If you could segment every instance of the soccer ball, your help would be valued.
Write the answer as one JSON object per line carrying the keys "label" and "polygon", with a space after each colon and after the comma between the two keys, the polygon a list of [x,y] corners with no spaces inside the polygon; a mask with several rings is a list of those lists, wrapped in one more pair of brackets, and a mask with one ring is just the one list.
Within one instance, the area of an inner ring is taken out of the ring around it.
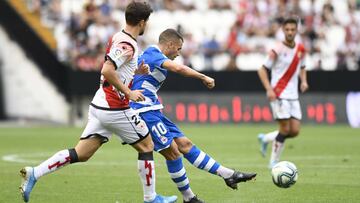
{"label": "soccer ball", "polygon": [[293,163],[286,161],[281,161],[273,166],[271,172],[273,183],[277,186],[281,188],[288,188],[295,184],[298,178],[298,172],[296,167]]}

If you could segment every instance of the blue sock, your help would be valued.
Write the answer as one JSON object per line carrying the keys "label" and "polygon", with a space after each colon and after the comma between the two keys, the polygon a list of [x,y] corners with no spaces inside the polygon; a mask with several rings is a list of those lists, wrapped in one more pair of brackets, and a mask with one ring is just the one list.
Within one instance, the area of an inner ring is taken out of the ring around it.
{"label": "blue sock", "polygon": [[205,170],[213,174],[217,174],[217,171],[221,165],[217,162],[207,154],[202,151],[199,149],[194,145],[189,152],[190,153],[184,154],[184,156],[191,164],[200,169]]}
{"label": "blue sock", "polygon": [[185,168],[183,166],[182,159],[180,156],[178,159],[174,160],[166,160],[167,167],[169,172],[172,179],[175,183],[180,191],[182,191],[187,189],[191,186],[189,186],[189,181],[187,177]]}

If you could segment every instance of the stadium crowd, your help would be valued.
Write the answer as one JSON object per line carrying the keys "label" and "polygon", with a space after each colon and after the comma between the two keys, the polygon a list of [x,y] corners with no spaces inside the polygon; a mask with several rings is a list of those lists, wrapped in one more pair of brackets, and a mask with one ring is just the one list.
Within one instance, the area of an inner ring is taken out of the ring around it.
{"label": "stadium crowd", "polygon": [[[281,20],[287,16],[297,16],[299,20],[299,34],[296,41],[304,43],[307,51],[307,60],[306,64],[309,70],[359,70],[360,62],[360,0],[347,0],[341,1],[331,0],[217,0],[148,0],[155,12],[150,19],[147,33],[141,39],[138,44],[143,48],[150,44],[156,43],[158,34],[163,30],[169,27],[175,28],[182,32],[185,40],[181,56],[178,60],[198,70],[256,70],[261,64],[265,55],[277,41],[283,39],[281,28]],[[103,59],[105,46],[110,37],[124,25],[120,20],[124,14],[124,8],[130,0],[27,0],[27,5],[31,12],[38,13],[41,17],[42,23],[54,31],[54,35],[57,41],[57,53],[60,60],[69,64],[76,69],[87,71],[95,71],[99,69]]]}

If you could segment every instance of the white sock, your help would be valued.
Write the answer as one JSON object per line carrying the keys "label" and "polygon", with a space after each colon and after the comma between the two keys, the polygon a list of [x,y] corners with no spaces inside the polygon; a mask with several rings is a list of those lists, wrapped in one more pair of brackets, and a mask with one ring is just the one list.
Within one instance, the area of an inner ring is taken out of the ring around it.
{"label": "white sock", "polygon": [[284,143],[281,143],[277,141],[274,141],[272,147],[272,151],[270,160],[270,164],[274,163],[275,162],[279,162],[280,158],[280,156],[284,148]]}
{"label": "white sock", "polygon": [[183,191],[181,191],[184,201],[188,201],[195,196],[195,195],[191,189],[192,188],[189,188]]}
{"label": "white sock", "polygon": [[220,166],[217,171],[216,171],[218,175],[225,179],[230,177],[234,174],[234,170],[224,167],[220,165]]}
{"label": "white sock", "polygon": [[34,168],[34,175],[36,179],[38,179],[42,176],[55,171],[69,164],[70,164],[70,158],[69,151],[70,150],[66,149],[56,153],[51,157]]}
{"label": "white sock", "polygon": [[275,131],[265,134],[264,138],[263,136],[263,141],[265,142],[269,142],[274,141],[276,137],[279,133],[279,131]]}
{"label": "white sock", "polygon": [[149,202],[154,200],[156,196],[155,187],[155,170],[154,161],[152,160],[138,160],[138,170],[139,174],[143,187],[144,197],[144,201],[148,201]]}

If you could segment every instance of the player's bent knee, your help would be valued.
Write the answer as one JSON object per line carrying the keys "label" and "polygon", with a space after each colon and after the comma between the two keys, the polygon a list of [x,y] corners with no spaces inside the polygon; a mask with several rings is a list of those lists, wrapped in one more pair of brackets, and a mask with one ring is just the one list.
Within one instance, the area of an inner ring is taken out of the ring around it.
{"label": "player's bent knee", "polygon": [[299,135],[299,130],[291,130],[289,134],[291,137],[295,137]]}
{"label": "player's bent knee", "polygon": [[180,153],[176,150],[175,150],[170,147],[168,148],[160,151],[160,152],[166,159],[167,160],[175,160],[179,158],[180,157]]}
{"label": "player's bent knee", "polygon": [[151,138],[151,136],[147,136],[146,138],[139,142],[133,145],[133,146],[137,151],[142,153],[143,152],[149,152],[153,151],[154,147],[154,144]]}
{"label": "player's bent knee", "polygon": [[182,139],[178,139],[177,138],[176,143],[178,146],[179,151],[184,154],[189,152],[191,149],[193,145],[193,143],[187,138],[180,138]]}
{"label": "player's bent knee", "polygon": [[101,141],[96,138],[89,138],[91,139],[80,140],[79,142],[74,149],[74,152],[76,152],[77,160],[77,161],[81,162],[85,162],[91,158],[91,157],[97,150],[101,145]]}
{"label": "player's bent knee", "polygon": [[290,130],[289,128],[282,128],[278,131],[282,134],[285,135],[289,135],[291,131]]}
{"label": "player's bent knee", "polygon": [[88,154],[82,153],[77,153],[79,163],[80,162],[85,162],[89,160],[91,158],[92,154],[86,153]]}

